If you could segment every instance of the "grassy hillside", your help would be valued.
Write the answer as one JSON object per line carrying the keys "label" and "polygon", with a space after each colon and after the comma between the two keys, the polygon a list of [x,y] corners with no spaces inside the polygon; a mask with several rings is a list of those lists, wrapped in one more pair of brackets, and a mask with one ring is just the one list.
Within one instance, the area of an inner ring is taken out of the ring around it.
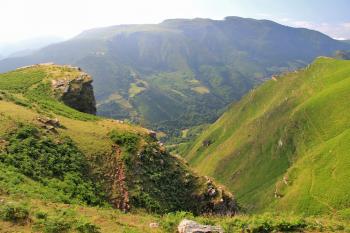
{"label": "grassy hillside", "polygon": [[205,123],[212,123],[220,114],[223,109],[233,101],[240,99],[246,92],[272,74],[295,69],[310,63],[316,56],[333,54],[334,50],[350,50],[350,45],[342,41],[338,41],[316,31],[288,27],[266,20],[258,20],[235,17],[228,17],[223,20],[197,19],[181,19],[167,20],[159,24],[149,25],[123,25],[87,30],[71,40],[49,46],[29,56],[6,59],[0,62],[0,71],[7,71],[23,65],[52,61],[59,64],[72,64],[80,66],[94,77],[94,85],[97,102],[98,113],[104,116],[119,119],[127,119],[166,133],[168,137],[179,136],[182,130]]}
{"label": "grassy hillside", "polygon": [[349,153],[350,131],[349,91],[350,87],[350,62],[322,57],[317,59],[309,66],[301,70],[274,77],[259,87],[251,91],[238,102],[234,104],[211,126],[202,134],[184,154],[194,168],[201,173],[212,176],[229,187],[231,191],[235,192],[238,201],[249,210],[258,212],[269,210],[303,213],[310,215],[326,213],[346,218],[350,217],[349,195],[350,161]]}
{"label": "grassy hillside", "polygon": [[[232,195],[206,178],[193,173],[181,159],[170,155],[149,130],[133,125],[80,112],[64,104],[63,94],[74,97],[79,91],[84,92],[84,85],[89,85],[91,80],[79,68],[46,64],[41,64],[23,68],[0,75],[0,219],[25,225],[24,233],[34,229],[44,232],[65,232],[74,229],[79,232],[92,232],[96,224],[105,232],[134,232],[133,229],[152,232],[147,225],[156,218],[146,213],[162,214],[174,211],[189,211],[197,214],[206,213],[217,213],[226,214],[236,212],[237,206]],[[0,221],[0,231],[6,231],[12,227]],[[134,214],[121,215],[130,211],[142,211]],[[91,97],[86,96],[87,104],[92,104]]]}
{"label": "grassy hillside", "polygon": [[[136,126],[79,112],[63,104],[60,97],[61,91],[54,88],[53,83],[57,84],[58,80],[81,80],[82,74],[80,70],[68,66],[46,65],[37,65],[0,75],[0,232],[35,232],[56,233],[60,232],[101,233],[117,232],[128,233],[151,232],[175,232],[177,224],[185,217],[206,224],[219,224],[229,233],[247,231],[245,232],[300,231],[349,231],[349,225],[337,216],[321,218],[267,214],[250,216],[240,215],[234,217],[196,216],[192,214],[210,213],[228,214],[238,209],[232,195],[211,181],[192,172],[180,158],[170,156],[146,129]],[[76,82],[70,82],[75,87],[67,89],[79,89]],[[168,213],[180,210],[193,212],[184,212]],[[150,223],[157,223],[155,227],[150,227]]]}

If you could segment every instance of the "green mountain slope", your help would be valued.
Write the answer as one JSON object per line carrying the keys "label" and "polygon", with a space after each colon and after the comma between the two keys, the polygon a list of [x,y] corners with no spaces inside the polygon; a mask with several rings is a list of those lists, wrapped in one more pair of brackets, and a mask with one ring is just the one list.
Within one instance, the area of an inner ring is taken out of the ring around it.
{"label": "green mountain slope", "polygon": [[202,174],[207,174],[214,177],[235,192],[238,200],[247,208],[253,211],[271,210],[310,214],[316,214],[329,213],[335,215],[349,217],[350,209],[349,189],[350,165],[349,149],[350,141],[350,113],[349,109],[350,81],[350,62],[321,57],[306,68],[301,70],[274,77],[259,87],[251,91],[238,102],[234,104],[212,125],[195,141],[185,154],[191,165]]}
{"label": "green mountain slope", "polygon": [[[341,232],[349,229],[349,224],[342,218],[327,216],[321,218],[267,214],[253,216],[241,215],[224,217],[220,214],[231,214],[237,211],[237,204],[230,193],[206,177],[202,177],[191,171],[181,158],[172,156],[156,141],[154,133],[140,127],[114,120],[102,118],[75,110],[66,104],[88,112],[95,110],[90,76],[76,67],[41,64],[20,69],[0,75],[0,232],[73,232],[90,233],[131,232],[135,233],[146,232],[175,232],[180,221],[185,218],[193,219],[204,224],[214,224],[221,225],[227,233],[241,232],[243,228],[250,232],[292,231],[301,231],[310,232],[331,230]],[[180,210],[207,215],[194,217],[193,214],[183,212],[167,213]]]}
{"label": "green mountain slope", "polygon": [[[41,64],[19,69],[0,75],[0,196],[2,204],[11,206],[13,202],[30,203],[30,208],[34,208],[36,201],[42,206],[49,205],[57,205],[95,206],[105,208],[107,212],[113,215],[113,211],[107,211],[112,208],[126,211],[142,209],[151,213],[165,213],[173,211],[189,211],[197,214],[204,213],[233,214],[238,208],[232,195],[205,177],[195,175],[180,158],[170,155],[157,140],[153,132],[143,128],[118,121],[99,117],[75,110],[68,105],[80,110],[90,112],[94,110],[94,99],[91,84],[91,77],[76,67]],[[7,218],[1,215],[7,211],[0,208],[0,219]],[[91,211],[101,217],[95,210],[86,208]],[[78,212],[84,212],[81,208]]]}
{"label": "green mountain slope", "polygon": [[304,66],[320,55],[330,55],[336,50],[350,50],[350,45],[344,42],[335,40],[316,31],[288,27],[266,20],[258,20],[235,17],[228,17],[223,20],[197,19],[181,19],[167,20],[159,24],[151,25],[122,25],[89,30],[68,41],[51,45],[27,57],[6,59],[0,62],[0,71],[7,71],[23,65],[50,62],[78,65],[95,77],[94,85],[97,102],[98,114],[119,119],[128,119],[167,133],[176,135],[182,129],[214,121],[224,108],[233,101],[238,99],[249,90],[272,74]]}

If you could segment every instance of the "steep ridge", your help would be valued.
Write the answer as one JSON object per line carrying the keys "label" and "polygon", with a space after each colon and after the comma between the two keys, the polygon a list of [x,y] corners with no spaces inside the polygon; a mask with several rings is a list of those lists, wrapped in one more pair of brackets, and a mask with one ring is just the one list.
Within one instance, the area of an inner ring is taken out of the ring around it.
{"label": "steep ridge", "polygon": [[87,30],[71,40],[49,46],[29,56],[6,59],[0,62],[0,71],[7,71],[25,65],[46,62],[54,62],[60,64],[73,64],[81,67],[94,77],[94,84],[98,114],[122,120],[127,119],[173,135],[179,134],[180,130],[197,125],[214,121],[225,107],[233,101],[237,100],[249,90],[273,74],[302,67],[309,63],[316,57],[322,55],[330,56],[335,50],[350,50],[350,45],[342,41],[338,41],[316,31],[288,27],[266,20],[258,20],[235,17],[228,17],[223,20],[197,19],[179,19],[167,20],[159,24],[147,25],[123,25]]}
{"label": "steep ridge", "polygon": [[[126,211],[140,207],[150,212],[163,213],[180,210],[196,213],[214,213],[232,215],[239,209],[231,193],[216,185],[211,181],[192,172],[182,160],[169,154],[157,140],[154,133],[146,129],[119,121],[101,118],[77,110],[89,112],[95,108],[90,76],[75,67],[50,64],[41,64],[22,68],[0,75],[0,183],[0,194],[12,197],[22,195],[18,200],[31,198],[69,204],[75,203],[102,206],[110,206]],[[29,182],[33,183],[31,188],[22,188]],[[71,106],[77,106],[76,110],[64,104],[68,101]],[[5,175],[10,172],[16,175]],[[17,176],[21,178],[15,182]],[[81,106],[87,107],[81,110]]]}
{"label": "steep ridge", "polygon": [[320,57],[307,67],[297,71],[276,76],[257,88],[252,90],[238,102],[233,104],[222,116],[201,135],[197,139],[184,155],[198,172],[212,176],[235,192],[238,200],[248,210],[260,212],[266,210],[311,214],[322,214],[327,213],[349,218],[349,195],[350,159],[349,155],[350,127],[349,97],[350,83],[350,62],[324,57]]}

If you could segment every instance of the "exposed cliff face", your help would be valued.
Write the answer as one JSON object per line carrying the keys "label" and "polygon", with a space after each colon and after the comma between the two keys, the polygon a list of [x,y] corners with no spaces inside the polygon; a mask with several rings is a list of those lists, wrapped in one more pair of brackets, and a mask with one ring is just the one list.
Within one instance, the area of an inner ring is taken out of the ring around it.
{"label": "exposed cliff face", "polygon": [[73,78],[69,78],[64,77],[60,79],[56,79],[52,80],[52,86],[56,94],[58,94],[58,98],[67,105],[79,111],[91,114],[96,114],[96,104],[92,84],[92,78],[87,74],[83,72],[79,72],[77,77]]}

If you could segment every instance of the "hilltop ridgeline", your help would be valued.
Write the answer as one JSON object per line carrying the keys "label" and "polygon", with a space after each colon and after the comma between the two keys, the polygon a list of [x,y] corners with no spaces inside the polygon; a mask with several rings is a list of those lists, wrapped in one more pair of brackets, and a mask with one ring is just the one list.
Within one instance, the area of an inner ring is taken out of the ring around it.
{"label": "hilltop ridgeline", "polygon": [[78,110],[78,111],[95,115],[96,113],[96,103],[92,84],[93,80],[92,80],[91,76],[81,70],[81,68],[68,65],[62,66],[58,66],[51,63],[44,63],[40,64],[32,65],[18,68],[16,69],[19,70],[31,68],[33,69],[42,67],[44,68],[51,68],[55,67],[59,70],[60,69],[68,71],[75,71],[71,72],[74,76],[69,75],[57,76],[51,80],[51,86],[53,90],[54,96],[60,101],[72,108]]}

